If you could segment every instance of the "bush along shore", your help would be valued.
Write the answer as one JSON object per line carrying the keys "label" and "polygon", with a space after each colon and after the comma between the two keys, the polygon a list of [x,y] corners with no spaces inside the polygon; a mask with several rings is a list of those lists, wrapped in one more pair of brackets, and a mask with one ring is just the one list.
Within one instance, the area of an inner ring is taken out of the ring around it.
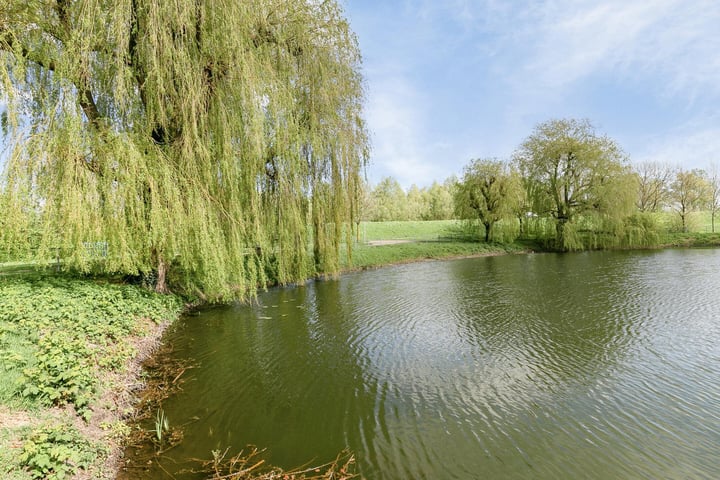
{"label": "bush along shore", "polygon": [[[51,479],[114,479],[123,463],[120,458],[127,439],[138,436],[138,415],[162,415],[158,406],[137,400],[149,377],[142,369],[141,362],[149,358],[159,345],[162,333],[187,307],[179,296],[155,294],[139,286],[114,283],[106,279],[79,278],[46,270],[37,270],[25,265],[0,265],[0,477],[10,480]],[[356,245],[352,259],[345,259],[343,270],[348,271],[423,260],[509,254],[544,250],[542,243],[531,241],[493,244],[452,240],[402,238],[398,240],[375,240]],[[205,467],[210,479],[246,470],[247,474],[235,478],[351,478],[352,456],[348,453],[326,468],[303,472],[283,472],[257,463],[247,468],[257,451],[249,449],[250,455],[211,459]],[[656,247],[720,247],[720,234],[666,234]],[[154,434],[149,429],[144,437],[152,439]],[[157,428],[164,429],[160,418]],[[145,398],[154,396],[146,391]]]}

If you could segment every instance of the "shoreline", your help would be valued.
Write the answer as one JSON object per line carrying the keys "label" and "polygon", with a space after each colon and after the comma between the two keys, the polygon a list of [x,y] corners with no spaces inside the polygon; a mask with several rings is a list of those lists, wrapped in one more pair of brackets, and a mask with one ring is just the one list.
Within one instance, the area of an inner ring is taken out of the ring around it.
{"label": "shoreline", "polygon": [[[538,251],[530,250],[485,252],[481,252],[470,254],[451,255],[435,257],[423,257],[409,258],[391,262],[379,264],[366,265],[355,267],[349,267],[341,269],[338,273],[338,275],[383,269],[383,268],[420,263],[442,261],[449,261],[467,259],[490,257],[513,255],[520,255],[542,253],[553,253],[549,251]],[[320,276],[319,279],[324,279],[324,276]]]}
{"label": "shoreline", "polygon": [[[147,389],[147,381],[142,379],[146,370],[145,364],[155,356],[162,347],[163,338],[168,329],[178,321],[184,313],[184,310],[174,319],[155,324],[151,328],[147,335],[134,340],[131,344],[139,353],[129,361],[121,376],[119,384],[131,387],[123,390],[113,409],[108,413],[112,422],[121,422],[128,429],[133,422],[133,417],[137,415],[138,407],[142,399],[138,397]],[[111,479],[117,478],[123,463],[127,440],[127,435],[119,438],[110,438],[107,444],[108,453],[102,465],[102,472],[112,473],[106,478]],[[103,396],[98,401],[99,405],[103,405]],[[112,392],[105,392],[105,395],[112,394]],[[84,480],[81,475],[76,478]],[[123,412],[129,412],[124,415]]]}
{"label": "shoreline", "polygon": [[[526,248],[508,251],[498,244],[497,250],[458,255],[436,256],[421,256],[377,264],[343,268],[335,275],[337,276],[381,269],[391,267],[420,263],[442,261],[447,261],[512,255],[523,255],[549,253],[578,253],[576,252],[555,252],[551,250],[538,248]],[[181,317],[200,305],[186,305],[185,309],[172,321],[158,327],[155,347],[142,358],[134,360],[137,365],[142,365],[159,353],[163,346],[162,339],[169,328],[173,326]],[[720,245],[676,245],[668,244],[654,247],[614,249],[620,251],[643,250],[654,250],[698,248],[718,248]],[[124,448],[120,448],[117,456],[107,463],[107,468],[115,472],[112,478],[122,478],[122,455]],[[393,247],[397,245],[411,243],[402,241],[375,246],[369,248]],[[308,280],[304,283],[315,281],[321,281],[333,278],[332,275],[324,276],[320,275]],[[138,408],[142,399],[138,399],[131,405],[134,410]],[[142,394],[148,388],[147,381],[146,384],[136,392]],[[279,287],[278,284],[267,288]],[[302,284],[294,284],[298,286]]]}

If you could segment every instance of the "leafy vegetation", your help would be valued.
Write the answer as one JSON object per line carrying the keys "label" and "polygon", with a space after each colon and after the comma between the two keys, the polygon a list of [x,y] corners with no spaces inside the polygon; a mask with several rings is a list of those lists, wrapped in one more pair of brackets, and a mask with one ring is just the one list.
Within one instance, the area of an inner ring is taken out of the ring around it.
{"label": "leafy vegetation", "polygon": [[439,220],[448,220],[453,218],[453,193],[455,185],[455,179],[451,177],[442,183],[436,181],[429,187],[420,188],[415,185],[411,186],[406,193],[395,178],[386,177],[373,187],[366,185],[363,191],[363,198],[361,216],[363,220],[375,222],[410,221],[424,220],[428,221]]}
{"label": "leafy vegetation", "polygon": [[[136,353],[130,339],[145,333],[147,320],[157,322],[176,318],[182,305],[176,297],[158,295],[136,286],[112,284],[60,276],[15,274],[0,276],[0,404],[19,411],[36,412],[30,416],[47,417],[48,407],[69,405],[85,421],[91,420],[91,407],[98,393],[101,381],[108,373],[120,371]],[[17,439],[25,437],[21,454],[12,459],[9,469],[23,467],[36,478],[65,478],[83,468],[97,456],[98,448],[71,427],[72,418],[63,417],[36,428],[26,422],[11,435]]]}
{"label": "leafy vegetation", "polygon": [[709,204],[711,191],[711,185],[703,171],[697,170],[685,171],[681,169],[676,173],[674,181],[670,184],[669,199],[669,204],[679,217],[680,221],[680,229],[683,233],[688,231],[688,217],[690,213],[700,210]]}
{"label": "leafy vegetation", "polygon": [[96,388],[97,369],[112,370],[120,368],[134,354],[126,338],[141,333],[137,318],[146,318],[156,321],[175,317],[180,307],[176,297],[154,295],[140,288],[126,285],[102,285],[86,281],[63,278],[31,279],[13,277],[0,279],[0,349],[3,353],[0,359],[2,376],[14,378],[17,386],[14,392],[3,392],[11,397],[0,398],[4,402],[12,401],[13,395],[28,398],[42,405],[56,405],[71,404],[83,415],[89,414],[88,405]]}
{"label": "leafy vegetation", "polygon": [[597,231],[608,231],[607,224],[613,224],[612,228],[632,213],[636,194],[636,185],[631,170],[621,149],[612,139],[596,133],[594,127],[587,121],[560,119],[541,123],[521,145],[515,156],[515,160],[526,184],[528,197],[531,202],[532,210],[528,213],[553,219],[555,224],[554,247],[561,250],[574,250],[586,248],[577,234],[581,228],[576,220],[580,217],[593,220],[584,227],[601,227]]}
{"label": "leafy vegetation", "polygon": [[[565,250],[650,247],[663,245],[668,234],[675,232],[715,231],[715,218],[720,205],[720,178],[717,167],[712,165],[709,172],[698,169],[690,171],[657,162],[645,162],[632,167],[616,142],[597,132],[588,120],[560,119],[540,123],[515,152],[512,167],[504,160],[473,160],[465,168],[464,177],[453,186],[456,216],[468,220],[468,232],[476,224],[477,237],[489,241],[513,242],[517,238],[539,242],[546,248]],[[524,182],[524,192],[512,187],[515,180]]]}
{"label": "leafy vegetation", "polygon": [[60,255],[65,266],[83,271],[153,276],[158,291],[166,291],[169,283],[214,299],[245,297],[267,282],[265,266],[271,261],[280,284],[304,279],[318,272],[336,272],[343,227],[357,219],[362,168],[368,155],[368,142],[362,112],[364,96],[358,44],[337,1],[299,2],[288,0],[225,2],[122,0],[111,2],[5,0],[0,3],[0,103],[4,104],[3,126],[10,151],[4,176],[0,180],[0,250],[11,260],[30,256],[42,262]]}
{"label": "leafy vegetation", "polygon": [[34,479],[61,480],[68,478],[82,470],[87,469],[97,457],[99,447],[87,441],[76,429],[60,424],[50,424],[41,427],[33,431],[23,443],[22,450],[19,457],[20,465],[26,468]]}
{"label": "leafy vegetation", "polygon": [[516,214],[525,204],[525,193],[520,176],[507,163],[494,159],[475,159],[466,167],[462,180],[456,185],[454,202],[457,214],[459,218],[479,221],[484,227],[484,242],[495,240],[493,228],[497,223],[505,219],[514,218]]}

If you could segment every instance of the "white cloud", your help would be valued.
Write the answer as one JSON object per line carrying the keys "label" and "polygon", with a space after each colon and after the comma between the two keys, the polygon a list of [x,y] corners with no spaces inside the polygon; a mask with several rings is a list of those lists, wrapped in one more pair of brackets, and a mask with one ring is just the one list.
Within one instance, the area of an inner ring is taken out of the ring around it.
{"label": "white cloud", "polygon": [[667,95],[683,95],[694,98],[701,93],[720,95],[720,61],[717,54],[720,49],[720,35],[717,30],[720,23],[720,4],[715,0],[668,0],[638,1],[616,0],[603,2],[574,2],[546,3],[543,10],[538,11],[536,21],[522,27],[524,41],[536,40],[524,66],[530,78],[549,87],[567,87],[583,80],[592,74],[609,72],[628,80],[636,80],[644,75],[657,75],[657,84],[649,86]]}
{"label": "white cloud", "polygon": [[371,127],[373,150],[371,169],[375,174],[370,180],[376,183],[384,176],[392,176],[404,186],[408,186],[414,183],[422,184],[436,173],[432,165],[427,160],[423,145],[426,140],[423,136],[427,114],[423,106],[426,102],[408,81],[401,76],[378,79],[370,92],[367,113],[368,123]]}

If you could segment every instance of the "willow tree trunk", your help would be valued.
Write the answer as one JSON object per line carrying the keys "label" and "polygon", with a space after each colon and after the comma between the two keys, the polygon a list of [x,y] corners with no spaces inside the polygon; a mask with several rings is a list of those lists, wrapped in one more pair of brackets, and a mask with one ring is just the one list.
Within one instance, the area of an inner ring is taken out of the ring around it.
{"label": "willow tree trunk", "polygon": [[557,217],[556,226],[555,248],[561,251],[567,251],[566,242],[566,229],[568,221],[568,218],[564,216]]}
{"label": "willow tree trunk", "polygon": [[159,257],[157,267],[157,277],[156,281],[155,290],[157,293],[166,294],[170,293],[167,281],[167,272],[168,266],[164,259],[160,258]]}

